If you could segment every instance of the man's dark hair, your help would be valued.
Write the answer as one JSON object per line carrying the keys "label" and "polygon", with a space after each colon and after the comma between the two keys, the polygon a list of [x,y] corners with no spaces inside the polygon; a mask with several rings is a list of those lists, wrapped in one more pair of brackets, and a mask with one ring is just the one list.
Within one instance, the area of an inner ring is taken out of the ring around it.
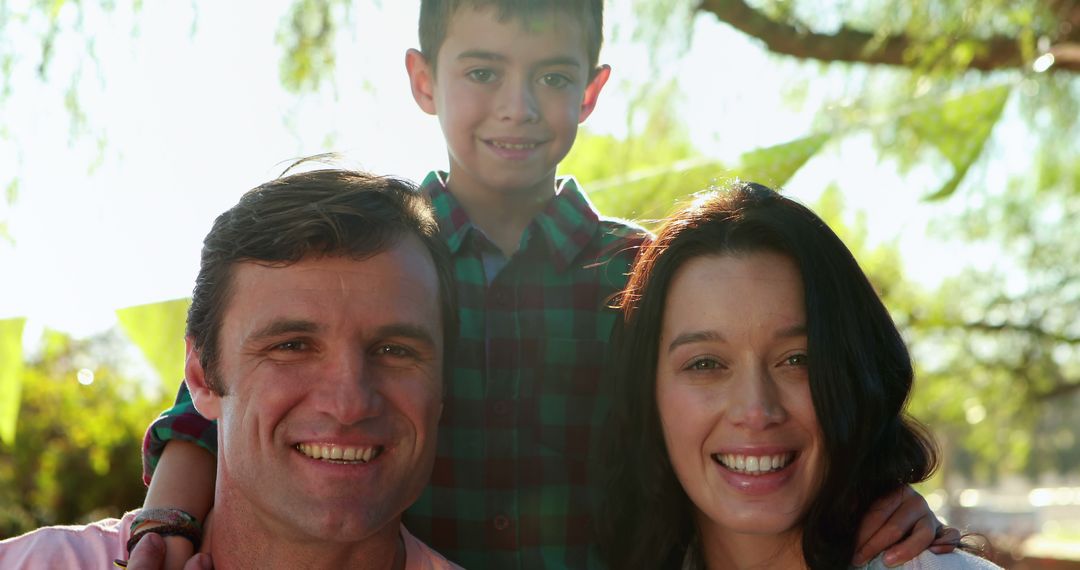
{"label": "man's dark hair", "polygon": [[620,302],[624,318],[616,339],[612,416],[607,436],[605,498],[597,520],[601,549],[610,568],[681,568],[687,552],[697,554],[692,505],[672,470],[658,413],[655,387],[660,333],[665,305],[673,275],[688,261],[702,256],[741,255],[764,251],[790,256],[802,275],[807,330],[810,392],[824,443],[823,483],[801,520],[803,556],[810,568],[847,568],[854,553],[857,527],[873,501],[902,485],[926,479],[936,467],[936,451],[927,430],[903,412],[913,382],[913,369],[905,343],[875,290],[842,240],[811,210],[761,185],[740,183],[724,192],[700,200],[665,222],[653,244],[644,246]]}
{"label": "man's dark hair", "polygon": [[414,235],[422,242],[433,260],[438,277],[444,347],[443,368],[445,378],[457,328],[456,296],[448,250],[438,235],[438,228],[429,204],[415,185],[405,180],[340,169],[325,169],[284,176],[259,186],[244,194],[238,203],[218,217],[204,240],[199,271],[188,316],[186,334],[193,338],[210,387],[219,393],[225,393],[214,371],[219,359],[219,336],[224,312],[231,296],[233,267],[239,262],[254,262],[277,266],[286,266],[312,256],[337,256],[364,259],[391,248],[407,235]]}
{"label": "man's dark hair", "polygon": [[439,51],[445,39],[447,29],[454,14],[462,8],[482,9],[490,7],[495,9],[501,22],[516,18],[525,21],[530,18],[558,12],[571,16],[580,22],[585,33],[590,78],[597,68],[603,36],[603,0],[422,0],[419,21],[419,33],[420,51],[434,70]]}

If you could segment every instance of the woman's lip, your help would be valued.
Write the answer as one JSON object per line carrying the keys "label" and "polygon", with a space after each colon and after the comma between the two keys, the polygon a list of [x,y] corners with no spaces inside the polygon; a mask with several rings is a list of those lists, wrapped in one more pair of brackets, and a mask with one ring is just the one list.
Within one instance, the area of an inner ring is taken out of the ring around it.
{"label": "woman's lip", "polygon": [[742,473],[730,470],[722,464],[713,456],[715,466],[724,482],[738,493],[749,496],[763,496],[780,490],[792,479],[799,464],[800,454],[795,453],[785,466],[777,470],[764,473]]}

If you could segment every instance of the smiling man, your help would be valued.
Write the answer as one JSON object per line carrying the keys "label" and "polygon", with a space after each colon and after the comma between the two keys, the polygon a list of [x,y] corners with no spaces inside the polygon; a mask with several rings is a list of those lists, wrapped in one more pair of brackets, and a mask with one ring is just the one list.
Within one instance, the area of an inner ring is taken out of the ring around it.
{"label": "smiling man", "polygon": [[[202,549],[218,568],[316,568],[439,569],[455,567],[412,536],[401,524],[401,515],[426,485],[433,465],[437,424],[441,413],[444,354],[456,324],[452,283],[444,249],[428,206],[413,186],[398,180],[339,170],[322,170],[283,177],[254,189],[218,218],[204,243],[201,266],[188,316],[186,378],[195,405],[206,418],[216,419],[219,447],[213,524],[204,532]],[[51,527],[0,543],[0,566],[13,567],[107,567],[113,558],[126,559],[132,526],[139,528],[139,511],[83,527]],[[198,526],[178,512],[154,513],[155,533],[198,539]],[[152,537],[136,553],[160,551],[160,537]]]}

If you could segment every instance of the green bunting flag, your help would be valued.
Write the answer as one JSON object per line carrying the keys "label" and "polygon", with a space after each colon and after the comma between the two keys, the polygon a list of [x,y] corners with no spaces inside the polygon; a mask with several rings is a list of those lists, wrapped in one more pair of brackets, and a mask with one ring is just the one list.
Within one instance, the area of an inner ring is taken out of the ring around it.
{"label": "green bunting flag", "polygon": [[190,298],[167,301],[125,308],[116,311],[122,329],[132,342],[138,346],[160,377],[162,385],[169,389],[177,385],[183,377],[185,353],[184,348],[184,334]]}
{"label": "green bunting flag", "polygon": [[21,318],[0,320],[0,442],[10,445],[14,443],[21,396],[22,376],[24,367],[22,351],[22,338],[25,319]]}

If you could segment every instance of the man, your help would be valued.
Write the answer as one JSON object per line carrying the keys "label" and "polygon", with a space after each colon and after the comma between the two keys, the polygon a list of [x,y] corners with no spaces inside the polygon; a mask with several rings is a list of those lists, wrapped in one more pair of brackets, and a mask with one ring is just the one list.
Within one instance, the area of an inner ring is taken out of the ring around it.
{"label": "man", "polygon": [[[217,219],[205,241],[186,331],[186,379],[198,411],[217,422],[220,459],[217,464],[214,520],[203,535],[203,548],[217,568],[451,568],[455,567],[410,535],[400,522],[402,512],[415,501],[429,479],[434,459],[436,428],[441,413],[444,353],[457,323],[452,278],[434,219],[419,192],[404,181],[339,170],[324,170],[287,176],[255,188]],[[81,527],[52,527],[0,543],[0,567],[106,567],[112,558],[126,559],[131,524],[139,525],[138,511],[123,518]],[[152,517],[170,523],[155,526],[154,533],[198,540],[197,526],[177,511]],[[138,531],[136,540],[147,540],[132,559],[132,567],[147,563],[164,549],[160,537]],[[202,555],[190,564],[210,562]]]}

